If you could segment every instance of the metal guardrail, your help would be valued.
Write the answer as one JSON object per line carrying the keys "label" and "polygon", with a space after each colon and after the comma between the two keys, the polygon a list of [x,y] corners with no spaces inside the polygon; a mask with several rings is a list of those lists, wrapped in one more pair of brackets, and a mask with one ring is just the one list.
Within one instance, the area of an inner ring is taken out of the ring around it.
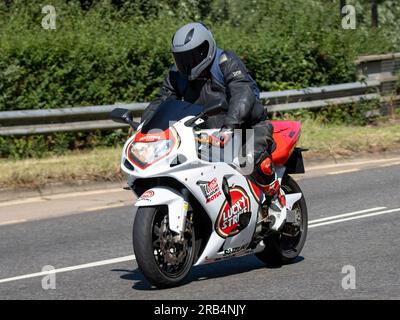
{"label": "metal guardrail", "polygon": [[[291,90],[268,92],[262,92],[261,97],[266,107],[269,112],[279,112],[307,108],[320,108],[325,106],[347,104],[362,101],[379,100],[385,103],[395,103],[400,102],[400,96],[393,95],[390,100],[384,95],[393,92],[393,88],[390,92],[384,89],[392,88],[399,78],[394,74],[400,64],[400,53],[388,55],[360,57],[357,63],[366,80],[357,82],[308,88],[297,90]],[[115,129],[127,127],[126,125],[109,121],[109,115],[112,109],[119,106],[132,110],[137,118],[149,103],[134,103],[99,106],[94,106],[54,109],[10,111],[0,112],[0,136],[42,134],[60,132],[64,132]],[[382,63],[393,60],[392,68],[381,68],[387,64]],[[368,68],[368,63],[372,63],[372,67]]]}
{"label": "metal guardrail", "polygon": [[[124,128],[126,125],[109,121],[109,115],[112,109],[116,107],[122,107],[134,111],[134,115],[139,116],[148,103],[134,103],[132,104],[124,104],[101,106],[78,107],[70,108],[12,111],[0,112],[0,136],[42,134],[60,132],[86,131],[99,129],[100,130]],[[377,92],[377,87],[381,82],[374,80],[363,83],[359,82],[296,90],[291,90],[272,92],[262,92],[261,97],[265,104],[268,112],[277,112],[286,111],[304,108],[317,108],[325,106],[345,104],[354,102],[380,99],[380,95]]]}

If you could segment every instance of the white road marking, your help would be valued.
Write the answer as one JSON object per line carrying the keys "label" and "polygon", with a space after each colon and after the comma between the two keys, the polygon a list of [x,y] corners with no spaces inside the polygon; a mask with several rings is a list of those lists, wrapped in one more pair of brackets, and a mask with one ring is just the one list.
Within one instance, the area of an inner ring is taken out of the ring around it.
{"label": "white road marking", "polygon": [[398,162],[394,162],[380,165],[379,167],[387,167],[391,166],[400,165],[400,161]]}
{"label": "white road marking", "polygon": [[398,208],[394,209],[376,212],[358,216],[341,219],[325,222],[313,224],[309,226],[309,228],[313,228],[315,227],[327,225],[342,222],[359,219],[375,216],[396,212],[400,212],[400,208]]}
{"label": "white road marking", "polygon": [[[59,273],[101,266],[123,262],[131,261],[136,259],[134,255],[130,255],[128,256],[122,257],[89,263],[47,271],[23,275],[10,278],[0,279],[0,283],[3,283],[21,280],[30,278],[39,277],[45,276],[49,274]],[[388,210],[380,211],[348,218],[338,219],[336,217],[342,217],[350,214],[355,215],[364,212],[368,212],[377,210],[381,208],[387,208],[385,207],[378,207],[349,213],[333,216],[328,218],[337,219],[319,223],[314,223],[317,221],[321,221],[321,219],[313,220],[309,222],[314,224],[310,225],[309,228],[312,228],[320,226],[359,219],[391,213],[396,212],[400,212],[400,208],[397,208]],[[329,219],[327,218],[321,218],[324,219]]]}
{"label": "white road marking", "polygon": [[337,219],[364,213],[381,210],[386,209],[386,207],[374,207],[376,208],[372,208],[358,211],[332,216],[327,217],[318,219],[312,220],[308,222],[309,225],[315,223],[320,222]]}
{"label": "white road marking", "polygon": [[2,202],[0,203],[0,207],[2,207],[16,205],[24,204],[29,203],[41,202],[46,201],[45,199],[41,198],[37,197],[39,198],[30,198],[18,200],[14,200]]}
{"label": "white road marking", "polygon": [[28,221],[24,219],[20,219],[18,220],[12,220],[4,222],[0,222],[0,226],[8,225],[12,224],[16,224],[25,222]]}
{"label": "white road marking", "polygon": [[101,194],[118,192],[122,192],[125,191],[121,188],[109,188],[111,189],[97,190],[77,192],[73,192],[60,194],[51,195],[40,197],[34,197],[23,199],[0,202],[0,207],[1,207],[24,204],[28,203],[41,202],[51,200],[62,199],[72,197],[87,196]]}
{"label": "white road marking", "polygon": [[0,283],[2,283],[20,280],[37,277],[45,276],[49,274],[59,273],[89,268],[106,265],[129,261],[135,260],[135,256],[134,255],[130,255],[128,256],[100,261],[84,264],[62,268],[49,271],[40,272],[29,274],[24,275],[0,280]]}
{"label": "white road marking", "polygon": [[82,210],[85,212],[89,212],[102,210],[107,209],[116,208],[126,206],[128,206],[132,204],[120,203],[116,203],[118,204],[114,204],[103,206],[101,206],[89,208]]}
{"label": "white road marking", "polygon": [[377,163],[386,162],[399,161],[400,159],[399,157],[395,158],[383,159],[369,160],[354,162],[341,163],[315,166],[308,168],[307,171],[317,170],[333,168],[340,167],[351,166],[355,166],[369,164],[373,164]]}
{"label": "white road marking", "polygon": [[43,198],[51,200],[69,198],[69,197],[82,196],[94,195],[101,194],[118,192],[122,192],[125,190],[121,188],[113,188],[100,190],[96,190],[80,192],[74,192],[62,194],[57,194],[53,195],[45,196]]}
{"label": "white road marking", "polygon": [[329,172],[326,174],[330,175],[334,175],[346,173],[361,171],[360,170],[359,168],[354,168],[352,169],[343,170],[339,171]]}

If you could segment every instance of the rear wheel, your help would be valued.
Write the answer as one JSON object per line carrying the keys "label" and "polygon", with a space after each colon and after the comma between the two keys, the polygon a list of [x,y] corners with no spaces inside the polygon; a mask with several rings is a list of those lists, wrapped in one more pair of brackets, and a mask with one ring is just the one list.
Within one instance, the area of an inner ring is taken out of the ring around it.
{"label": "rear wheel", "polygon": [[[281,232],[271,234],[264,239],[264,242],[266,246],[264,250],[255,255],[262,261],[268,264],[287,264],[293,262],[299,255],[304,245],[306,239],[308,226],[308,217],[307,208],[304,196],[293,205],[292,211],[294,209],[296,219],[295,223],[285,223],[285,224]],[[286,194],[295,193],[303,193],[294,179],[287,175],[285,175],[282,181],[282,188]]]}
{"label": "rear wheel", "polygon": [[188,274],[193,264],[195,253],[195,235],[191,220],[192,213],[188,211],[188,217],[183,239],[169,229],[168,212],[167,207],[139,207],[137,211],[133,227],[133,245],[136,258],[139,268],[149,282],[159,288],[165,288],[179,285],[185,278]]}

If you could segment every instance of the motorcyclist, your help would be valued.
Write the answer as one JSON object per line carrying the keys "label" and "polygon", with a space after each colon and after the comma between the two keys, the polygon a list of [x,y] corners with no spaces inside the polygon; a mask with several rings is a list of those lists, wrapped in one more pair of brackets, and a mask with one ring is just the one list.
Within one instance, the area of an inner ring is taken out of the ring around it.
{"label": "motorcyclist", "polygon": [[222,147],[230,138],[234,129],[253,129],[254,139],[254,151],[253,155],[255,167],[251,176],[264,192],[269,206],[269,214],[276,218],[271,222],[271,229],[278,230],[282,227],[286,215],[285,196],[278,179],[271,158],[271,154],[274,143],[272,135],[273,131],[272,125],[267,119],[267,114],[259,99],[259,89],[244,64],[234,52],[219,49],[210,31],[203,23],[195,22],[186,25],[177,30],[172,39],[171,50],[175,62],[171,67],[166,75],[162,86],[154,101],[146,108],[142,116],[142,122],[150,118],[159,105],[167,99],[176,99],[203,105],[212,100],[225,99],[228,103],[227,112],[214,118],[211,127],[221,127],[220,131],[211,137],[211,144]]}

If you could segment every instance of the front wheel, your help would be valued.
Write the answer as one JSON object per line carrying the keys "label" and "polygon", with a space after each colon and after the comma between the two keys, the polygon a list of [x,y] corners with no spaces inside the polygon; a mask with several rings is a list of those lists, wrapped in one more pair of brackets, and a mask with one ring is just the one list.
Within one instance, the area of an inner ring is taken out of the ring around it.
{"label": "front wheel", "polygon": [[188,212],[188,217],[183,239],[169,229],[168,214],[168,208],[164,206],[159,207],[139,207],[137,211],[133,227],[133,243],[134,251],[139,268],[150,283],[159,288],[165,288],[177,286],[182,282],[189,273],[194,261],[195,253],[195,236],[190,217],[192,212]]}
{"label": "front wheel", "polygon": [[[303,248],[306,239],[308,226],[308,215],[307,208],[304,196],[293,205],[292,211],[293,209],[295,212],[296,220],[295,224],[286,223],[283,228],[283,231],[290,230],[290,232],[273,233],[264,239],[265,246],[264,250],[256,254],[257,258],[268,264],[287,264],[294,261],[298,256]],[[282,180],[282,188],[286,194],[295,193],[303,193],[294,179],[287,175],[285,175]]]}

